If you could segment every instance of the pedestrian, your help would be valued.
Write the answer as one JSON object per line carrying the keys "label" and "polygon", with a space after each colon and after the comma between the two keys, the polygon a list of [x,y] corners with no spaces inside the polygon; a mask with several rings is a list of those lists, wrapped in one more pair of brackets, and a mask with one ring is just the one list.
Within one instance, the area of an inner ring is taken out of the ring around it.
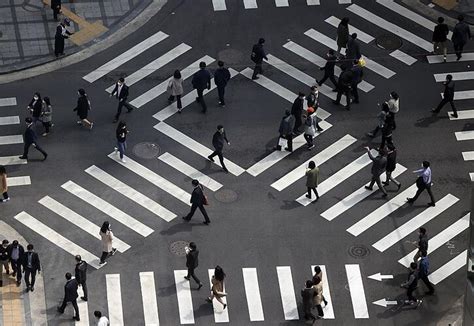
{"label": "pedestrian", "polygon": [[393,130],[395,130],[395,121],[394,114],[390,112],[388,112],[385,117],[384,126],[383,124],[382,132],[382,136],[381,143],[379,147],[379,149],[384,149],[386,144],[393,144],[393,140],[392,138],[393,134]]}
{"label": "pedestrian", "polygon": [[336,101],[334,99],[333,104],[339,105],[343,94],[346,96],[346,104],[345,108],[346,110],[350,110],[350,87],[352,83],[353,78],[353,74],[352,70],[347,67],[345,67],[345,68],[341,73],[338,80],[337,93]]}
{"label": "pedestrian", "polygon": [[[323,283],[322,281],[323,279],[323,273],[320,267],[321,266],[315,266],[314,269],[315,274],[313,276],[313,284],[315,281],[315,277],[319,277],[319,278],[321,281],[321,287]],[[326,306],[328,305],[328,301],[325,298],[323,294],[322,296],[322,300]]]}
{"label": "pedestrian", "polygon": [[78,282],[78,286],[82,287],[83,293],[84,295],[80,298],[84,301],[88,301],[88,293],[86,281],[87,279],[87,262],[83,261],[80,255],[76,255],[75,258],[76,263],[75,270],[75,278]]}
{"label": "pedestrian", "polygon": [[127,107],[127,112],[129,113],[133,111],[133,107],[127,102],[127,100],[129,93],[129,87],[125,84],[125,80],[122,76],[116,83],[114,88],[110,96],[114,96],[118,99],[118,103],[117,112],[114,118],[113,123],[117,122],[121,114],[123,106]]}
{"label": "pedestrian", "polygon": [[432,39],[434,47],[433,54],[437,54],[441,48],[443,52],[443,57],[445,63],[447,59],[447,37],[449,33],[449,29],[447,25],[444,23],[444,18],[440,16],[437,20],[438,24],[435,27],[433,33]]}
{"label": "pedestrian", "polygon": [[106,263],[105,262],[106,259],[109,255],[113,255],[112,256],[116,253],[117,249],[113,247],[113,233],[111,229],[110,223],[107,221],[105,221],[102,226],[100,230],[99,234],[101,238],[102,246],[102,253],[99,264],[101,265]]}
{"label": "pedestrian", "polygon": [[212,154],[208,156],[208,159],[213,162],[215,162],[214,161],[213,157],[217,155],[219,157],[220,163],[224,171],[224,172],[228,173],[229,172],[226,167],[224,163],[223,151],[224,143],[224,141],[228,145],[230,145],[230,143],[226,136],[226,134],[223,126],[222,125],[218,125],[217,127],[217,131],[214,133],[212,141],[213,146],[215,150]]}
{"label": "pedestrian", "polygon": [[303,123],[302,119],[303,113],[303,107],[305,95],[303,92],[299,92],[298,96],[294,101],[291,110],[291,114],[294,116],[295,120],[295,125],[293,131],[294,135],[300,132],[300,127],[301,127]]}
{"label": "pedestrian", "polygon": [[189,244],[190,245],[185,247],[186,257],[186,266],[188,271],[187,276],[183,277],[189,281],[191,276],[198,285],[198,290],[203,286],[202,282],[199,279],[195,274],[195,270],[198,266],[198,262],[199,250],[197,250],[197,246],[194,242],[190,242]]}
{"label": "pedestrian", "polygon": [[25,120],[27,127],[24,134],[24,150],[23,155],[18,158],[23,159],[28,159],[28,157],[29,147],[32,145],[39,151],[43,154],[44,158],[43,161],[47,159],[48,154],[41,148],[37,141],[37,137],[35,132],[32,127],[33,126],[33,122],[32,118],[28,117]]}
{"label": "pedestrian", "polygon": [[7,175],[5,166],[1,165],[0,166],[0,188],[2,193],[2,197],[4,197],[0,199],[0,202],[6,202],[10,200],[10,198],[8,194],[8,190]]}
{"label": "pedestrian", "polygon": [[458,15],[458,22],[454,27],[452,36],[451,40],[453,43],[454,48],[457,58],[457,62],[461,59],[464,46],[471,38],[471,34],[469,25],[465,23],[463,15]]}
{"label": "pedestrian", "polygon": [[220,60],[218,62],[218,69],[215,71],[214,76],[214,80],[215,84],[217,87],[219,99],[219,103],[218,104],[223,107],[225,107],[225,102],[224,98],[225,88],[227,84],[231,77],[229,70],[225,67],[224,66],[224,62]]}
{"label": "pedestrian", "polygon": [[77,304],[78,292],[78,283],[76,279],[72,277],[71,272],[65,273],[66,283],[64,287],[65,293],[62,305],[56,310],[63,315],[65,309],[68,302],[71,302],[75,312],[75,316],[73,316],[73,320],[80,321],[79,309]]}
{"label": "pedestrian", "polygon": [[324,71],[324,75],[322,79],[318,80],[317,78],[316,81],[319,86],[320,86],[329,78],[334,85],[333,91],[337,91],[337,82],[334,76],[334,72],[337,59],[336,54],[335,56],[334,50],[330,49],[326,55],[327,60],[324,66],[319,68],[321,69],[320,70]]}
{"label": "pedestrian", "polygon": [[45,130],[42,136],[47,136],[49,133],[52,126],[52,106],[49,97],[44,97],[43,100],[42,112],[41,114],[43,126]]}
{"label": "pedestrian", "polygon": [[263,68],[262,66],[263,60],[269,61],[268,60],[263,46],[265,42],[265,38],[260,38],[257,44],[253,45],[251,56],[251,59],[255,64],[254,70],[252,76],[252,80],[254,80],[258,79],[258,74],[263,74]]}
{"label": "pedestrian", "polygon": [[5,268],[6,274],[9,275],[10,273],[9,263],[10,257],[8,252],[8,248],[9,242],[7,239],[3,239],[1,247],[0,245],[0,280],[1,282],[3,272],[3,268]]}
{"label": "pedestrian", "polygon": [[318,132],[323,131],[323,128],[321,128],[318,121],[319,119],[316,114],[316,112],[319,107],[319,91],[317,86],[312,86],[310,89],[310,93],[305,97],[307,104],[307,109],[312,108],[314,111],[316,126]]}
{"label": "pedestrian", "polygon": [[433,285],[428,278],[429,272],[429,262],[426,251],[425,251],[421,253],[421,258],[419,264],[419,279],[420,279],[424,282],[428,289],[428,290],[425,294],[429,295],[433,295],[435,291]]}
{"label": "pedestrian", "polygon": [[40,93],[39,92],[35,92],[33,97],[28,106],[29,107],[27,107],[31,115],[33,123],[36,125],[37,121],[41,121],[41,116],[43,105]]}
{"label": "pedestrian", "polygon": [[390,94],[390,99],[386,102],[389,108],[389,111],[394,114],[397,114],[399,111],[399,94],[394,91],[393,90]]}
{"label": "pedestrian", "polygon": [[216,266],[214,272],[214,274],[211,279],[211,295],[207,299],[207,300],[210,304],[214,298],[223,305],[223,309],[226,309],[227,305],[222,299],[224,297],[228,295],[224,291],[224,280],[226,275],[223,270],[220,266]]}
{"label": "pedestrian", "polygon": [[41,272],[41,267],[40,263],[39,256],[34,250],[34,246],[31,244],[27,244],[27,252],[24,253],[22,259],[25,283],[26,283],[27,292],[29,291],[33,292],[36,278],[36,274]]}
{"label": "pedestrian", "polygon": [[417,299],[413,296],[413,292],[417,287],[418,281],[418,277],[417,264],[412,262],[410,265],[408,277],[406,282],[402,283],[401,286],[402,287],[407,289],[407,295],[408,301],[407,299],[406,303],[412,305],[417,304]]}
{"label": "pedestrian", "polygon": [[174,100],[176,98],[177,103],[178,113],[181,113],[182,109],[182,105],[181,98],[184,92],[183,87],[183,80],[181,74],[179,70],[175,70],[173,77],[169,82],[167,88],[167,90],[170,96],[169,95],[168,101],[170,105]]}
{"label": "pedestrian", "polygon": [[51,0],[51,8],[53,12],[53,17],[55,21],[58,21],[58,14],[62,13],[61,12],[61,0]]}
{"label": "pedestrian", "polygon": [[349,39],[347,43],[347,48],[345,56],[347,61],[350,63],[354,61],[354,60],[358,60],[361,59],[360,45],[357,39],[357,33],[353,33]]}
{"label": "pedestrian", "polygon": [[88,120],[88,114],[91,109],[91,105],[86,93],[84,89],[82,89],[82,88],[78,90],[78,95],[79,95],[76,108],[73,109],[73,111],[77,111],[77,116],[78,114],[79,119],[76,124],[83,125],[88,125],[89,129],[92,130],[94,124]]}
{"label": "pedestrian", "polygon": [[206,113],[207,109],[207,106],[204,99],[203,95],[203,91],[206,89],[210,90],[211,86],[211,76],[210,72],[206,68],[206,63],[202,61],[199,64],[200,70],[196,72],[193,76],[192,81],[193,88],[197,90],[197,95],[196,102],[200,103],[202,107],[202,113]]}
{"label": "pedestrian", "polygon": [[457,110],[454,104],[455,84],[453,80],[453,76],[451,74],[447,74],[446,76],[446,80],[443,82],[444,88],[443,98],[436,108],[431,111],[436,114],[440,112],[440,111],[444,106],[445,104],[450,103],[453,111],[454,112],[450,115],[455,118],[458,118]]}
{"label": "pedestrian", "polygon": [[387,160],[385,156],[385,153],[383,149],[378,151],[378,154],[375,158],[372,154],[369,147],[364,147],[367,151],[369,157],[372,161],[371,173],[372,175],[371,181],[369,185],[364,188],[371,191],[375,182],[383,194],[382,197],[386,197],[388,195],[381,182],[380,177],[386,170]]}
{"label": "pedestrian", "polygon": [[316,196],[316,199],[312,202],[316,202],[319,198],[319,195],[317,191],[317,189],[319,178],[319,166],[318,168],[313,160],[308,163],[308,167],[305,174],[306,176],[306,182],[307,192],[306,197],[309,199],[313,198],[312,197],[311,192],[312,190]]}
{"label": "pedestrian", "polygon": [[105,316],[103,316],[101,312],[96,310],[95,312],[94,310],[94,315],[97,321],[97,326],[106,326],[110,325],[109,322],[108,318]]}
{"label": "pedestrian", "polygon": [[313,144],[313,139],[316,134],[316,117],[314,113],[314,110],[311,106],[306,112],[306,116],[304,124],[304,137],[307,143],[307,149],[310,150],[315,147],[314,142]]}
{"label": "pedestrian", "polygon": [[281,144],[281,139],[283,139],[287,141],[287,145],[284,149],[287,151],[292,152],[293,150],[293,130],[295,123],[295,119],[294,117],[289,110],[285,110],[285,115],[282,117],[279,128],[279,135],[278,143],[275,149],[280,151],[282,147]]}
{"label": "pedestrian", "polygon": [[315,288],[313,288],[313,283],[310,279],[305,282],[305,287],[301,290],[301,294],[303,302],[303,308],[304,316],[305,320],[309,320],[311,319],[313,323],[317,319],[312,312],[313,305],[313,301],[316,294]]}
{"label": "pedestrian", "polygon": [[373,138],[377,135],[379,130],[383,130],[384,124],[385,126],[385,121],[386,117],[389,112],[389,107],[387,103],[386,102],[382,104],[382,109],[377,115],[377,121],[378,121],[377,125],[374,130],[368,133],[367,134],[368,137]]}
{"label": "pedestrian", "polygon": [[341,50],[342,48],[346,49],[349,38],[349,29],[348,22],[349,24],[349,19],[348,17],[344,17],[340,22],[337,28],[337,53],[339,57],[341,54]]}
{"label": "pedestrian", "polygon": [[191,197],[190,201],[192,205],[191,204],[191,209],[189,213],[184,217],[182,218],[186,221],[190,221],[195,212],[197,208],[199,208],[204,217],[205,221],[203,223],[207,225],[211,222],[204,207],[204,205],[208,205],[207,198],[204,194],[202,185],[200,185],[199,181],[195,179],[191,182],[194,188]]}
{"label": "pedestrian", "polygon": [[11,263],[13,274],[12,272],[12,277],[16,278],[17,282],[17,286],[20,286],[21,282],[22,272],[22,259],[24,254],[24,250],[23,246],[19,244],[17,240],[14,240],[7,248],[8,255],[10,260],[10,265]]}
{"label": "pedestrian", "polygon": [[418,249],[413,259],[414,262],[416,263],[423,253],[427,253],[428,247],[428,236],[426,233],[426,228],[422,227],[420,227],[418,231],[418,239],[417,243],[415,240],[414,244],[416,244]]}
{"label": "pedestrian", "polygon": [[399,191],[401,187],[401,183],[395,179],[392,175],[393,171],[396,169],[397,159],[397,150],[394,145],[395,144],[391,143],[387,145],[388,152],[387,150],[387,155],[386,176],[386,181],[382,183],[384,186],[388,186],[390,181],[391,181],[397,185],[397,191]]}
{"label": "pedestrian", "polygon": [[352,75],[351,88],[353,97],[354,97],[353,103],[358,104],[359,102],[358,84],[363,80],[363,76],[364,74],[362,65],[360,63],[359,59],[354,59],[352,69],[351,67]]}
{"label": "pedestrian", "polygon": [[57,59],[60,55],[65,55],[64,50],[65,43],[65,39],[69,38],[69,36],[75,34],[67,30],[66,26],[70,26],[70,21],[67,17],[57,26],[56,30],[55,39],[55,55]]}
{"label": "pedestrian", "polygon": [[413,204],[421,193],[426,189],[430,197],[431,201],[427,206],[435,207],[435,200],[433,194],[431,190],[432,182],[432,175],[429,161],[423,161],[422,165],[422,169],[416,170],[412,172],[418,174],[418,177],[416,181],[417,189],[415,196],[411,198],[407,198],[408,203]]}
{"label": "pedestrian", "polygon": [[313,298],[313,307],[317,307],[316,308],[318,312],[317,318],[322,318],[324,317],[324,313],[321,305],[323,296],[323,288],[321,280],[318,276],[314,276],[313,279],[313,287],[315,290],[316,295]]}
{"label": "pedestrian", "polygon": [[117,127],[116,131],[117,145],[114,149],[116,154],[119,153],[119,156],[122,163],[125,163],[124,154],[127,147],[126,139],[127,135],[129,132],[127,128],[126,124],[124,121],[120,121]]}

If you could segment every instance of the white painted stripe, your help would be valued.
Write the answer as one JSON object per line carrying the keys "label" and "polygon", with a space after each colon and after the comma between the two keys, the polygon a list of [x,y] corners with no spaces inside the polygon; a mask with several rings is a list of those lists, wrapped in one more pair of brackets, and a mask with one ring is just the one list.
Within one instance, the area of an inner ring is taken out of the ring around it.
{"label": "white painted stripe", "polygon": [[259,287],[257,272],[256,268],[242,268],[244,284],[247,301],[249,313],[250,321],[264,321],[264,316]]}
{"label": "white painted stripe", "polygon": [[303,163],[299,166],[270,185],[276,190],[280,191],[286,188],[295,182],[304,177],[309,162],[314,161],[318,166],[321,165],[357,141],[355,138],[349,135],[346,135],[341,138],[321,151],[317,154]]}
{"label": "white painted stripe", "polygon": [[467,152],[462,152],[463,158],[466,161],[470,161],[474,160],[474,151],[469,151]]}
{"label": "white painted stripe", "polygon": [[[321,214],[321,216],[330,221],[331,221],[346,211],[351,208],[364,199],[369,196],[377,190],[379,187],[375,184],[372,191],[369,191],[363,186],[328,209]],[[396,177],[405,171],[407,171],[405,167],[397,163],[396,169],[391,176]]]}
{"label": "white painted stripe", "polygon": [[219,190],[223,185],[209,177],[183,161],[178,158],[167,152],[158,157],[159,159],[187,176],[192,179],[197,179],[200,184],[213,191]]}
{"label": "white painted stripe", "polygon": [[[158,120],[163,121],[170,117],[178,112],[177,105],[176,103],[172,103],[152,116]],[[182,106],[182,110],[188,106],[193,103],[196,103],[195,99],[197,94],[194,89],[181,98]],[[204,92],[204,96],[205,95],[214,90],[216,86],[213,79],[211,81],[211,87],[208,91],[207,88]],[[230,67],[229,71],[232,79],[234,77],[239,73]]]}
{"label": "white painted stripe", "polygon": [[[430,64],[442,63],[444,62],[443,55],[431,55],[426,57],[428,58],[427,59]],[[474,60],[474,53],[464,53],[463,52],[462,57],[459,61],[461,62],[472,61]],[[448,54],[447,57],[447,62],[458,62],[457,57],[455,54]]]}
{"label": "white painted stripe", "polygon": [[15,156],[10,156],[0,157],[0,165],[4,165],[4,166],[8,165],[27,164],[27,160],[25,159],[19,159],[19,155]]}
{"label": "white painted stripe", "polygon": [[[182,43],[177,46],[141,68],[130,75],[126,77],[126,85],[130,86],[140,81],[145,78],[183,54],[190,50],[191,48],[190,46],[184,43]],[[115,84],[107,88],[106,91],[111,94],[115,86]]]}
{"label": "white painted stripe", "polygon": [[452,195],[448,194],[440,200],[437,201],[435,207],[430,207],[426,209],[421,213],[411,219],[404,224],[393,231],[375,243],[373,247],[382,252],[383,252],[418,228],[423,226],[445,210],[457,202],[459,199]]}
{"label": "white painted stripe", "polygon": [[120,274],[106,274],[106,285],[107,299],[109,318],[110,325],[124,325],[123,314],[122,302],[121,289],[120,278]]}
{"label": "white painted stripe", "polygon": [[309,6],[316,5],[320,5],[320,0],[305,0],[307,1],[307,5]]}
{"label": "white painted stripe", "polygon": [[154,276],[154,272],[140,272],[139,274],[140,280],[142,299],[144,314],[144,321],[146,326],[160,326],[159,320],[158,307],[157,303],[155,281]]}
{"label": "white painted stripe", "polygon": [[[323,307],[324,317],[324,319],[335,319],[335,315],[334,313],[329,284],[327,271],[325,265],[318,265],[321,269],[322,273],[323,293],[324,297],[328,302],[328,304],[327,305]],[[317,265],[312,265],[311,268],[311,275],[315,274],[314,273],[314,267]]]}
{"label": "white painted stripe", "polygon": [[292,275],[290,266],[276,266],[281,298],[285,319],[286,320],[299,320],[298,308],[297,306]]}
{"label": "white painted stripe", "polygon": [[353,4],[346,9],[383,29],[384,29],[404,39],[411,43],[416,45],[430,52],[433,50],[433,44],[404,29],[399,26],[387,21],[384,19],[357,5],[357,4]]}
{"label": "white painted stripe", "polygon": [[[77,300],[77,305],[78,305],[80,321],[75,321],[74,324],[76,326],[88,326],[90,325],[89,320],[88,306],[88,302],[86,301],[81,300]],[[79,298],[83,297],[84,295],[83,289],[81,285],[77,290]]]}
{"label": "white painted stripe", "polygon": [[338,0],[338,3],[341,4],[351,4],[352,3],[351,0]]}
{"label": "white painted stripe", "polygon": [[455,257],[433,272],[428,276],[429,280],[435,285],[439,283],[458,270],[466,266],[467,262],[467,250],[465,250],[459,254]]}
{"label": "white painted stripe", "polygon": [[[260,174],[283,159],[292,153],[285,150],[280,151],[276,150],[265,157],[251,166],[251,167],[247,169],[247,172],[253,176],[256,176]],[[295,151],[307,143],[304,138],[303,134],[302,134],[293,139],[293,151]],[[323,131],[319,132],[317,131],[314,137],[316,137],[328,130],[333,126],[324,120],[319,122],[320,127],[324,129]]]}
{"label": "white painted stripe", "polygon": [[19,176],[17,177],[8,177],[7,179],[7,183],[8,187],[17,186],[22,186],[29,185],[31,184],[31,180],[29,176]]}
{"label": "white painted stripe", "polygon": [[355,236],[358,236],[376,224],[401,207],[407,204],[406,198],[412,196],[416,192],[417,188],[416,184],[412,184],[409,188],[398,194],[394,198],[380,206],[375,210],[357,222],[347,229],[347,233],[348,232]]}
{"label": "white painted stripe", "polygon": [[166,179],[142,165],[128,157],[124,156],[126,163],[123,163],[120,158],[113,152],[107,156],[124,167],[135,173],[143,178],[171,195],[187,205],[190,206],[191,194],[182,189]]}
{"label": "white painted stripe", "polygon": [[[460,219],[443,230],[435,236],[429,239],[429,253],[431,253],[442,246],[455,237],[464,231],[469,228],[470,222],[469,223],[470,215],[469,213]],[[418,250],[419,249],[414,249],[414,250],[399,260],[398,262],[408,268],[411,262],[413,262],[413,258]]]}
{"label": "white painted stripe", "polygon": [[177,215],[167,209],[145,195],[141,193],[94,165],[84,171],[111,188],[120,193],[124,196],[140,205],[154,214],[168,222],[175,218]]}
{"label": "white painted stripe", "polygon": [[9,135],[7,136],[0,136],[0,145],[21,144],[23,143],[23,139],[22,135]]}
{"label": "white painted stripe", "polygon": [[244,8],[247,9],[254,9],[258,7],[257,4],[256,0],[243,0],[244,4]]}
{"label": "white painted stripe", "polygon": [[50,241],[50,242],[74,256],[77,255],[81,255],[82,259],[88,263],[88,264],[97,269],[105,265],[99,266],[99,258],[84,249],[61,235],[29,214],[23,211],[16,215],[14,218],[35,232],[39,235]]}
{"label": "white painted stripe", "polygon": [[407,65],[411,66],[413,64],[417,61],[417,59],[397,49],[397,50],[394,51],[390,53],[390,57],[391,56],[406,64]]}
{"label": "white painted stripe", "polygon": [[470,119],[474,119],[474,110],[460,110],[462,111],[457,111],[458,117],[459,118],[455,118],[450,115],[454,113],[453,111],[450,111],[446,114],[448,114],[450,120],[459,120]]}
{"label": "white painted stripe", "polygon": [[0,117],[0,125],[7,125],[18,124],[20,123],[19,116],[6,116],[4,117]]}
{"label": "white painted stripe", "polygon": [[469,140],[473,140],[474,138],[474,130],[469,130],[471,131],[465,131],[455,132],[455,134],[457,141]]}
{"label": "white painted stripe", "polygon": [[227,9],[226,5],[225,0],[212,0],[213,6],[214,11],[223,11],[227,10]]}
{"label": "white painted stripe", "polygon": [[[324,66],[326,60],[323,58],[305,48],[294,42],[290,41],[283,45],[283,47],[305,59],[319,67]],[[373,85],[363,80],[358,84],[358,88],[365,92],[371,91],[374,87]],[[339,76],[342,71],[338,66],[335,66],[335,76]],[[325,87],[326,91],[333,91],[328,87],[327,89]]]}
{"label": "white painted stripe", "polygon": [[[229,308],[223,309],[223,308],[221,304],[215,298],[212,303],[213,304],[214,318],[216,323],[225,323],[229,322],[228,309]],[[212,277],[214,274],[214,269],[208,269],[208,273],[210,285],[210,289],[212,289]],[[226,305],[227,303],[226,298],[225,296],[220,299],[225,303]],[[224,285],[223,292],[225,292],[225,283]]]}
{"label": "white painted stripe", "polygon": [[80,186],[72,181],[69,181],[64,184],[61,187],[89,204],[99,210],[121,223],[125,226],[133,230],[139,234],[146,237],[151,234],[153,230],[147,226],[143,224],[131,216],[115,207],[99,197]]}
{"label": "white painted stripe", "polygon": [[82,78],[91,83],[106,75],[107,74],[145,51],[168,37],[168,35],[160,31],[153,35],[119,55],[113,59],[91,72],[87,75]]}
{"label": "white painted stripe", "polygon": [[474,180],[474,173],[469,173],[469,175],[472,183]]}
{"label": "white painted stripe", "polygon": [[[456,91],[454,94],[454,100],[461,100],[474,99],[474,90],[467,90],[465,91]],[[443,93],[440,93],[441,97],[443,97]]]}
{"label": "white painted stripe", "polygon": [[[166,92],[167,88],[169,82],[173,77],[167,79],[151,89],[129,102],[132,105],[137,108],[139,108]],[[183,81],[193,75],[199,68],[199,63],[202,61],[209,65],[216,60],[206,55],[188,66],[180,71]]]}
{"label": "white painted stripe", "polygon": [[174,270],[175,283],[176,287],[177,296],[180,319],[180,324],[194,324],[194,315],[192,299],[190,286],[190,282],[184,278],[187,274],[187,270]]}
{"label": "white painted stripe", "polygon": [[289,1],[287,0],[275,0],[275,3],[276,7],[288,7],[289,5]]}
{"label": "white painted stripe", "polygon": [[453,76],[453,80],[456,81],[465,80],[469,80],[474,79],[474,71],[464,71],[462,72],[456,72],[442,73],[434,74],[435,81],[438,82],[443,82],[446,80],[446,76],[449,74]]}
{"label": "white painted stripe", "polygon": [[12,98],[0,98],[0,107],[7,106],[16,106],[17,104],[16,98],[14,97],[10,97]]}
{"label": "white painted stripe", "polygon": [[369,318],[368,308],[367,306],[365,292],[362,278],[359,265],[357,264],[346,264],[345,266],[346,272],[352,303],[354,315],[355,319]]}
{"label": "white painted stripe", "polygon": [[[367,44],[371,42],[375,39],[374,37],[355,27],[351,25],[349,25],[349,34],[356,33],[357,33],[357,39],[358,39]],[[326,22],[333,26],[337,28],[339,24],[341,21],[340,19],[334,16],[332,16],[328,18],[324,21]]]}
{"label": "white painted stripe", "polygon": [[[154,126],[155,129],[161,132],[182,145],[193,151],[207,160],[207,158],[213,151],[205,146],[184,134],[179,131],[171,126],[163,122],[161,122]],[[244,172],[245,170],[236,164],[226,158],[225,159],[225,164],[229,172],[236,176],[238,176]],[[215,160],[215,165],[221,166],[219,160]]]}
{"label": "white painted stripe", "polygon": [[[101,240],[99,233],[101,227],[91,222],[87,219],[57,201],[49,196],[46,196],[41,199],[38,202],[59,216],[63,217],[66,220],[75,225],[95,238]],[[120,252],[124,252],[130,249],[130,245],[127,244],[118,238],[114,234],[114,247]]]}

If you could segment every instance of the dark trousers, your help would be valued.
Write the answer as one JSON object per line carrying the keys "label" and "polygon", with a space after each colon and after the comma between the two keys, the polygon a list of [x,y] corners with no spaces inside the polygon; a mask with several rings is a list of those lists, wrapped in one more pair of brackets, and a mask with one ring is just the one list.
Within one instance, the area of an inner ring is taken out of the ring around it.
{"label": "dark trousers", "polygon": [[25,267],[24,270],[25,275],[24,276],[25,282],[27,287],[34,287],[36,276],[37,271],[36,270],[31,268]]}
{"label": "dark trousers", "polygon": [[451,106],[454,114],[457,115],[457,111],[455,105],[454,106],[454,101],[453,99],[449,99],[443,98],[435,110],[435,112],[440,112],[440,111],[444,106],[445,104],[450,103]]}
{"label": "dark trousers", "polygon": [[375,182],[381,191],[385,194],[387,194],[387,193],[384,188],[381,182],[380,175],[377,176],[373,175],[372,174],[372,178],[370,183],[369,186],[371,189],[373,186]]}
{"label": "dark trousers", "polygon": [[416,301],[417,300],[413,295],[414,290],[415,292],[416,287],[412,287],[414,288],[408,288],[407,290],[407,294],[408,300],[412,301]]}
{"label": "dark trousers", "polygon": [[133,107],[129,105],[126,101],[127,100],[123,100],[121,101],[119,100],[117,111],[115,118],[117,121],[119,118],[119,117],[121,114],[123,106],[125,106],[129,112],[133,110]]}
{"label": "dark trousers", "polygon": [[313,146],[313,136],[305,133],[304,136],[305,139],[307,143],[308,148],[309,147]]}
{"label": "dark trousers", "polygon": [[211,159],[216,156],[218,156],[220,162],[223,169],[226,170],[228,170],[227,169],[224,163],[224,159],[222,151],[215,150],[209,157]]}
{"label": "dark trousers", "polygon": [[47,153],[35,142],[31,143],[26,143],[24,144],[24,148],[23,157],[28,158],[29,147],[32,145],[46,157],[47,155]]}
{"label": "dark trousers", "polygon": [[[74,309],[75,313],[75,317],[79,317],[79,311],[76,298],[75,300],[70,301]],[[63,314],[66,307],[68,301],[65,300],[67,299],[64,299],[62,304],[59,308],[59,309]]]}
{"label": "dark trousers", "polygon": [[302,123],[302,118],[301,114],[296,114],[298,115],[293,115],[295,118],[295,123],[293,131],[294,133],[298,133],[300,128],[301,127],[303,122]]}
{"label": "dark trousers", "polygon": [[343,85],[339,85],[338,87],[337,96],[335,102],[340,103],[342,95],[344,94],[346,97],[346,106],[349,107],[350,107],[350,88],[347,86]]}
{"label": "dark trousers", "polygon": [[[176,95],[177,104],[177,108],[180,109],[182,108],[181,95]],[[171,95],[170,95],[168,99],[171,102],[173,102],[175,98],[175,96]]]}
{"label": "dark trousers", "polygon": [[7,192],[4,192],[3,195],[3,199],[8,199],[9,197]]}
{"label": "dark trousers", "polygon": [[104,252],[103,250],[100,260],[100,262],[105,262],[105,261],[108,257],[110,253],[108,252]]}
{"label": "dark trousers", "polygon": [[188,278],[192,277],[197,284],[201,284],[201,282],[197,276],[196,276],[194,272],[195,268],[188,268],[188,272],[187,277]]}
{"label": "dark trousers", "polygon": [[358,87],[357,88],[358,83],[352,83],[351,87],[351,91],[354,98],[354,102],[359,102],[359,98]]}
{"label": "dark trousers", "polygon": [[324,313],[321,305],[319,304],[320,305],[316,305],[317,311],[318,311],[318,315],[319,317],[323,317],[324,315]]}
{"label": "dark trousers", "polygon": [[11,264],[13,272],[13,275],[16,275],[17,282],[20,282],[22,277],[22,273],[21,264],[20,260],[11,260]]}
{"label": "dark trousers", "polygon": [[190,220],[194,214],[197,208],[199,208],[205,219],[205,221],[209,223],[210,221],[210,220],[205,209],[203,205],[198,205],[194,203],[193,203],[191,207],[191,211],[189,213],[186,217],[187,220]]}
{"label": "dark trousers", "polygon": [[202,112],[205,113],[207,110],[207,106],[204,99],[203,94],[204,89],[197,89],[196,88],[198,97],[197,98],[197,102],[201,104],[202,108]]}
{"label": "dark trousers", "polygon": [[55,21],[58,21],[58,15],[60,12],[60,8],[56,8],[58,7],[52,9],[53,11],[53,17]]}
{"label": "dark trousers", "polygon": [[225,91],[225,86],[217,86],[219,101],[221,105],[224,105],[225,103],[224,97]]}
{"label": "dark trousers", "polygon": [[86,299],[87,301],[88,297],[88,291],[86,281],[82,281],[84,282],[80,283],[81,286],[84,294],[84,299]]}
{"label": "dark trousers", "polygon": [[426,189],[430,197],[431,201],[431,203],[435,203],[435,200],[433,194],[431,190],[431,185],[426,185],[422,188],[418,188],[416,193],[414,197],[412,198],[412,202],[416,201],[416,200],[422,192]]}
{"label": "dark trousers", "polygon": [[45,130],[46,133],[49,133],[50,131],[51,126],[51,122],[43,122],[43,126]]}
{"label": "dark trousers", "polygon": [[338,89],[337,88],[337,82],[334,76],[334,72],[333,71],[331,72],[325,70],[325,71],[324,75],[322,79],[318,81],[318,85],[320,86],[329,78],[334,85],[334,88]]}
{"label": "dark trousers", "polygon": [[305,319],[308,320],[315,320],[316,318],[312,312],[311,307],[311,305],[307,304],[303,306],[304,316]]}
{"label": "dark trousers", "polygon": [[65,42],[63,37],[61,36],[57,36],[59,37],[55,37],[55,54],[57,58],[59,55],[64,53],[64,48]]}
{"label": "dark trousers", "polygon": [[381,145],[380,144],[380,149],[383,149],[385,146],[385,144],[393,144],[392,134],[391,133],[388,135],[382,134]]}
{"label": "dark trousers", "polygon": [[427,275],[421,276],[420,274],[419,278],[424,282],[428,289],[429,293],[434,293],[434,289],[433,285],[429,280]]}
{"label": "dark trousers", "polygon": [[256,78],[258,74],[263,74],[262,62],[258,63],[256,63],[254,69],[253,73],[252,78]]}
{"label": "dark trousers", "polygon": [[311,191],[313,191],[316,196],[317,200],[319,197],[319,195],[317,191],[316,187],[307,187],[307,190],[309,198],[311,198]]}
{"label": "dark trousers", "polygon": [[459,58],[463,55],[462,54],[464,46],[464,44],[462,43],[453,42],[453,45],[455,53],[458,59]]}
{"label": "dark trousers", "polygon": [[[293,150],[293,136],[294,135],[290,134],[285,136],[281,134],[279,138],[283,138],[287,140],[287,148],[291,153]],[[278,149],[276,150],[281,150],[281,147],[278,143],[276,147]],[[278,140],[279,142],[279,139]]]}

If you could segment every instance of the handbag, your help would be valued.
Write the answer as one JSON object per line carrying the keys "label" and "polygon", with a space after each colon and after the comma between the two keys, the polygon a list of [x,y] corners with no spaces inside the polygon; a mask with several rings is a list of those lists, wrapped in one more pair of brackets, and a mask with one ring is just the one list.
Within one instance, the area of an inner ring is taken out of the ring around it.
{"label": "handbag", "polygon": [[421,176],[416,179],[416,184],[417,188],[422,189],[423,189],[427,186],[426,185],[424,181],[422,176]]}
{"label": "handbag", "polygon": [[172,90],[173,88],[172,81],[170,80],[167,86],[167,91],[169,95],[172,95]]}
{"label": "handbag", "polygon": [[287,141],[288,143],[287,139],[286,139],[283,137],[279,137],[278,143],[278,147],[279,145],[283,150],[286,146],[287,148]]}
{"label": "handbag", "polygon": [[209,201],[207,195],[204,194],[204,190],[201,184],[201,189],[203,193],[203,200],[204,198],[203,203],[203,205],[207,205],[205,206],[209,205]]}

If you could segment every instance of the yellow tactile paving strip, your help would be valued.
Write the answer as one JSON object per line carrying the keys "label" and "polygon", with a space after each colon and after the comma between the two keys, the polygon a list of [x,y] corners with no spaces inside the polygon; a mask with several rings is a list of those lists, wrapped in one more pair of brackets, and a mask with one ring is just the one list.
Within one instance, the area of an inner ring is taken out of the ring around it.
{"label": "yellow tactile paving strip", "polygon": [[458,1],[456,0],[433,0],[432,2],[437,5],[447,10],[452,10],[458,3]]}
{"label": "yellow tactile paving strip", "polygon": [[4,274],[3,277],[3,287],[1,287],[2,299],[2,309],[3,321],[2,326],[19,326],[24,325],[24,310],[22,294],[22,287],[17,287],[15,279]]}

